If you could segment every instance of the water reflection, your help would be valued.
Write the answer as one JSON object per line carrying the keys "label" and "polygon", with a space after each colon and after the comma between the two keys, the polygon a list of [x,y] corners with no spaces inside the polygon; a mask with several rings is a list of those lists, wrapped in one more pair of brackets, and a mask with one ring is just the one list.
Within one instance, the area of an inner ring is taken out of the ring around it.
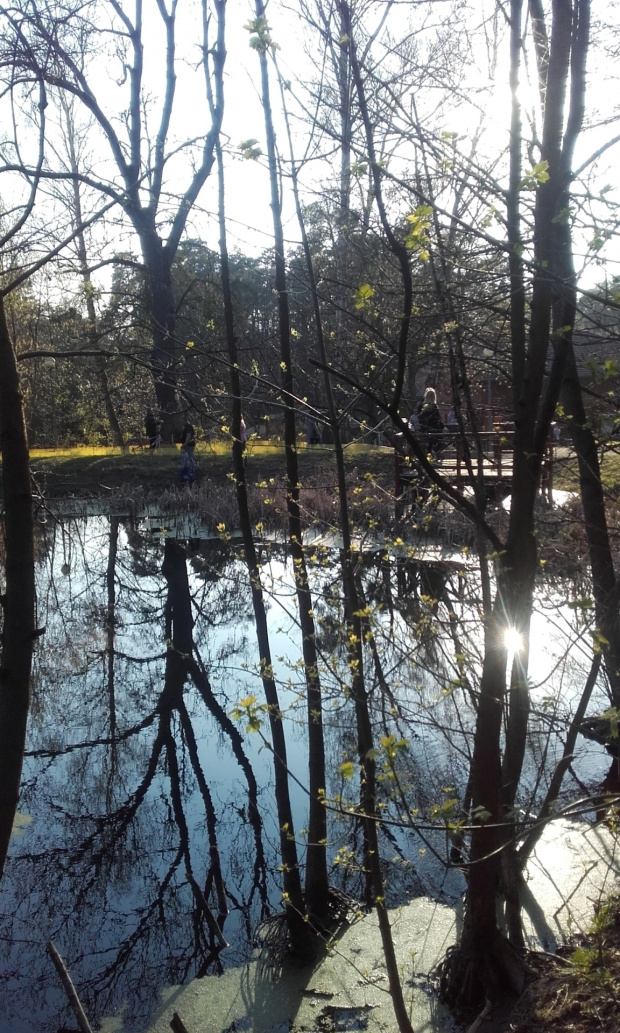
{"label": "water reflection", "polygon": [[[272,760],[259,735],[249,735],[230,718],[231,708],[244,696],[261,694],[248,576],[233,547],[219,540],[184,541],[164,535],[158,538],[118,516],[49,522],[38,531],[38,622],[48,628],[36,654],[20,836],[13,844],[1,898],[3,1030],[50,1032],[72,1022],[44,948],[51,938],[66,960],[92,1022],[123,1007],[127,1031],[140,1029],[165,985],[243,962],[251,953],[257,924],[280,903],[278,828],[272,793]],[[449,786],[462,795],[467,778],[480,642],[478,585],[461,558],[422,560],[381,550],[359,559],[357,576],[367,635],[368,689],[377,740],[392,735],[407,740],[395,781],[385,767],[380,783],[386,880],[392,904],[425,891],[447,901],[457,899],[463,888],[461,873],[440,863],[451,851],[446,834],[427,831],[428,818]],[[327,737],[330,879],[358,897],[364,890],[359,864],[362,830],[348,809],[357,805],[358,785],[346,772],[358,754],[350,697],[339,553],[318,545],[311,559]],[[303,829],[307,811],[306,703],[290,564],[283,546],[273,546],[261,554],[273,652],[286,720],[296,824]],[[539,757],[552,758],[562,745],[548,734],[569,710],[580,679],[579,660],[562,658],[561,635],[575,632],[559,602],[554,607],[555,636],[543,682],[553,706],[538,705],[523,802],[535,806]],[[406,826],[422,817],[425,827],[410,831]]]}
{"label": "water reflection", "polygon": [[[84,525],[47,527],[42,552],[40,597],[48,602],[48,636],[35,664],[33,715],[21,806],[34,820],[13,854],[4,893],[3,937],[7,945],[5,965],[14,970],[6,985],[12,1029],[54,1028],[52,1017],[66,1011],[45,958],[45,942],[53,938],[69,963],[93,1017],[128,999],[127,1022],[129,1029],[154,1005],[160,985],[217,967],[225,933],[233,944],[230,961],[246,957],[255,921],[267,912],[268,888],[256,776],[244,752],[242,737],[213,693],[201,651],[219,649],[208,637],[226,615],[233,620],[246,612],[247,602],[224,562],[216,581],[211,557],[195,554],[191,594],[186,548],[172,540],[155,547],[113,518]],[[226,660],[243,660],[246,639],[236,637],[226,645]],[[226,843],[226,859],[221,859],[220,838]],[[257,765],[267,777],[268,764]]]}

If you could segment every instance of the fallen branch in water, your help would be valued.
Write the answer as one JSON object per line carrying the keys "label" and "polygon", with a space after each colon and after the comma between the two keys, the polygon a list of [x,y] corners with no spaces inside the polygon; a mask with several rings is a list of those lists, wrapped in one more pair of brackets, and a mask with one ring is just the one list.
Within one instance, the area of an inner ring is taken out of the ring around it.
{"label": "fallen branch in water", "polygon": [[92,1033],[91,1027],[83,1009],[70,975],[63,960],[52,941],[47,944],[47,951],[55,967],[67,995],[70,1004],[82,1033]]}
{"label": "fallen branch in water", "polygon": [[169,1024],[174,1033],[188,1033],[187,1029],[178,1014],[175,1012]]}

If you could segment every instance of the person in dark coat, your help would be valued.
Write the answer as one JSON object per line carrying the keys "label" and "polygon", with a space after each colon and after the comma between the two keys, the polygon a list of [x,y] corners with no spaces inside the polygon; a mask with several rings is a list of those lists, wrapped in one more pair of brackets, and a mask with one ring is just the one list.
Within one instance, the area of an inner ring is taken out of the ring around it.
{"label": "person in dark coat", "polygon": [[307,422],[306,433],[307,445],[316,445],[321,443],[321,440],[318,428],[316,422],[310,417]]}
{"label": "person in dark coat", "polygon": [[154,450],[158,448],[161,443],[161,438],[160,434],[161,430],[161,421],[157,419],[157,418],[151,409],[146,412],[145,425],[146,436],[148,439],[150,449]]}
{"label": "person in dark coat", "polygon": [[419,404],[417,413],[420,426],[420,432],[426,445],[427,450],[433,457],[437,458],[445,446],[444,435],[444,426],[436,401],[436,391],[431,387],[427,387],[423,401]]}
{"label": "person in dark coat", "polygon": [[181,440],[181,458],[180,481],[191,484],[195,480],[196,466],[196,461],[194,456],[194,452],[196,443],[193,425],[186,424],[183,430]]}

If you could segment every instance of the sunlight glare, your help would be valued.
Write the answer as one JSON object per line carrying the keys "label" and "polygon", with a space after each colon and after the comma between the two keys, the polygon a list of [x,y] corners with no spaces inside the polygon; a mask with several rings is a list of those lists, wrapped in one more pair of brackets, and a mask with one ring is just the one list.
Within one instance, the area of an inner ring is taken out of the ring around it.
{"label": "sunlight glare", "polygon": [[523,646],[523,641],[520,632],[514,627],[509,627],[504,632],[504,644],[509,653],[513,655],[519,653]]}

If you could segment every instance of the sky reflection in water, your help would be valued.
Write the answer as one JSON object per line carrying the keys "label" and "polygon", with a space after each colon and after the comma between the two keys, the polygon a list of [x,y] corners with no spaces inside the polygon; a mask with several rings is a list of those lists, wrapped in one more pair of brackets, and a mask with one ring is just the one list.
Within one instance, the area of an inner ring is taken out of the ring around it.
{"label": "sky reflection in water", "polygon": [[[224,542],[160,540],[117,516],[48,522],[38,537],[39,624],[48,629],[38,644],[19,827],[0,896],[2,950],[0,984],[4,1006],[0,1033],[49,1033],[73,1022],[45,949],[51,939],[65,958],[92,1023],[124,1005],[126,1030],[140,1030],[155,1005],[160,987],[243,962],[251,953],[256,925],[280,901],[276,814],[272,793],[272,760],[264,741],[230,718],[232,707],[249,694],[262,699],[249,581],[238,554]],[[470,691],[475,681],[481,643],[476,581],[456,560],[424,562],[373,553],[360,560],[360,582],[371,614],[390,698],[381,693],[375,660],[367,658],[376,735],[393,734],[409,740],[399,773],[407,806],[424,818],[450,789],[463,793],[473,720]],[[563,591],[540,601],[532,635],[534,720],[521,803],[529,810],[535,806],[535,771],[553,715],[568,714],[588,663],[587,627],[582,628],[583,644],[562,655],[575,629],[576,614],[562,604]],[[325,700],[330,797],[356,803],[356,780],[343,781],[340,765],[356,759],[354,715],[346,694],[347,674],[338,552],[318,549],[312,571]],[[297,839],[303,842],[306,813],[306,714],[290,568],[282,546],[264,549],[263,568],[275,669],[286,726]],[[413,831],[385,824],[383,852],[391,904],[425,893],[450,903],[463,892],[462,876],[438,862],[450,849],[443,832],[433,834],[428,842]],[[330,816],[329,859],[338,861],[361,844],[355,820],[334,812]],[[601,777],[608,765],[601,752],[589,745],[578,770],[582,779]],[[335,863],[332,878],[357,897],[363,891],[359,870]],[[221,952],[199,905],[202,892],[231,947]],[[406,819],[402,804],[391,799],[392,782],[382,781],[386,818]],[[549,762],[560,747],[554,739],[548,749]]]}

